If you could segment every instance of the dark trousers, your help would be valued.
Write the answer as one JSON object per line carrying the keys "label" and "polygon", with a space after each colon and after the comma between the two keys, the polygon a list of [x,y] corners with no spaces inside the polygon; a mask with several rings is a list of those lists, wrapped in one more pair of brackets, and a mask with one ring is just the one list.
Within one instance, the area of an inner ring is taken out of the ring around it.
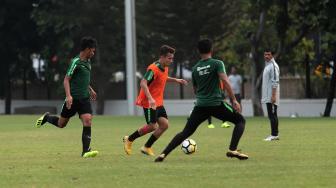
{"label": "dark trousers", "polygon": [[271,131],[271,135],[274,136],[278,136],[279,131],[278,130],[278,124],[277,109],[277,105],[270,103],[266,103],[268,115],[269,121],[270,119]]}
{"label": "dark trousers", "polygon": [[245,120],[243,116],[239,113],[234,110],[228,103],[223,103],[219,106],[209,106],[205,107],[195,106],[183,130],[174,137],[162,153],[167,155],[180,144],[181,144],[183,140],[187,138],[193,134],[201,123],[211,116],[212,116],[223,121],[227,121],[231,122],[235,124],[233,131],[229,149],[232,150],[236,150],[240,139],[244,131],[245,127]]}

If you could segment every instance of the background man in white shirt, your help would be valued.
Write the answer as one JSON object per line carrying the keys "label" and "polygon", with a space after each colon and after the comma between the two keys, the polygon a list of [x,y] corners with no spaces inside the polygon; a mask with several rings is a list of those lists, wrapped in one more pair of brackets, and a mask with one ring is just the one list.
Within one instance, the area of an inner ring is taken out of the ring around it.
{"label": "background man in white shirt", "polygon": [[230,82],[232,88],[235,96],[240,105],[241,105],[241,93],[242,81],[242,77],[238,74],[237,73],[236,67],[232,66],[234,67],[231,67],[231,72],[228,78]]}
{"label": "background man in white shirt", "polygon": [[266,104],[268,115],[269,121],[270,119],[271,129],[271,135],[263,140],[268,141],[279,140],[278,121],[277,112],[277,108],[279,104],[280,94],[280,85],[279,78],[280,72],[278,64],[275,61],[272,54],[272,51],[268,49],[267,48],[264,52],[265,66],[263,73],[262,88],[262,97],[261,102]]}

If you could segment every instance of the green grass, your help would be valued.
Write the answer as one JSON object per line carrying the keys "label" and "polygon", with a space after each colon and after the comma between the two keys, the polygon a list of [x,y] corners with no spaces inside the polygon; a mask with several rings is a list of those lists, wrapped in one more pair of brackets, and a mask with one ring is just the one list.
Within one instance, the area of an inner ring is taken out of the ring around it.
{"label": "green grass", "polygon": [[[232,128],[225,129],[219,128],[220,122],[215,120],[216,129],[208,129],[204,123],[192,137],[198,143],[198,151],[192,155],[186,155],[178,148],[171,153],[163,163],[154,163],[152,157],[145,156],[139,152],[139,148],[144,144],[148,136],[137,139],[133,146],[133,155],[127,156],[123,152],[122,137],[132,132],[145,122],[143,117],[125,117],[95,116],[93,121],[92,140],[92,147],[101,152],[96,158],[86,159],[81,158],[81,136],[82,128],[77,117],[72,119],[67,127],[63,129],[58,129],[49,124],[39,129],[33,128],[32,125],[38,116],[0,116],[0,187],[122,187],[143,188],[156,187],[179,187],[183,188],[190,187],[200,188],[209,187],[300,187],[334,187],[336,183],[336,142],[335,138],[336,126],[335,118],[298,118],[294,119],[280,118],[280,132],[281,140],[276,142],[264,142],[262,139],[269,134],[270,130],[267,118],[248,118],[245,132],[238,146],[251,157],[248,161],[241,161],[225,157],[232,132]],[[170,129],[155,143],[154,148],[157,154],[163,149],[175,134],[183,128],[186,117],[170,117]]]}

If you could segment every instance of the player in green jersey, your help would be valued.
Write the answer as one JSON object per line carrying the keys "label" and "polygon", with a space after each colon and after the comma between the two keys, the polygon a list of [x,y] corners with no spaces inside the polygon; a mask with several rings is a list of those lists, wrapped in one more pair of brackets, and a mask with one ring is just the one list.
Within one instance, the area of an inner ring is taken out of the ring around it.
{"label": "player in green jersey", "polygon": [[[241,111],[240,106],[235,97],[225,71],[224,63],[222,61],[212,58],[212,42],[208,39],[198,41],[198,48],[201,58],[192,69],[192,81],[196,97],[196,104],[183,130],[175,136],[159,156],[155,160],[155,162],[162,162],[172,150],[176,148],[184,140],[193,134],[201,123],[206,120],[210,115],[221,120],[231,122],[235,125],[233,132],[229,149],[226,153],[227,157],[234,157],[243,160],[248,159],[248,156],[238,151],[237,148],[239,141],[244,131],[245,125],[245,119],[240,113]],[[222,81],[225,89],[232,102],[233,107],[223,101],[221,94],[220,81]]]}
{"label": "player in green jersey", "polygon": [[47,112],[36,121],[35,127],[39,128],[47,122],[54,125],[59,128],[64,128],[68,122],[71,117],[78,113],[83,125],[82,138],[83,149],[82,153],[82,157],[86,158],[91,157],[95,157],[98,153],[98,151],[92,151],[90,147],[91,137],[91,132],[92,110],[90,100],[96,100],[97,95],[90,85],[90,78],[91,68],[90,59],[94,56],[97,44],[96,38],[88,37],[82,37],[80,47],[80,54],[74,58],[73,58],[65,76],[64,81],[64,86],[66,97],[65,101],[63,105],[62,110],[60,117],[51,115]]}

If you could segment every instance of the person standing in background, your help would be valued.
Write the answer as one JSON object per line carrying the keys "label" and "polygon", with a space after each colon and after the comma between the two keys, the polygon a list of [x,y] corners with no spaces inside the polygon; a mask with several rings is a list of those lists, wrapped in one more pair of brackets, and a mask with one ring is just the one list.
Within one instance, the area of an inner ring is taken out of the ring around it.
{"label": "person standing in background", "polygon": [[279,105],[280,96],[280,87],[279,78],[280,72],[278,64],[275,61],[272,54],[272,51],[268,49],[267,48],[264,52],[265,66],[263,73],[262,86],[262,97],[261,102],[265,104],[266,104],[268,115],[269,121],[270,119],[271,131],[271,135],[270,135],[263,140],[265,141],[270,141],[279,140],[278,120],[277,113],[277,109]]}
{"label": "person standing in background", "polygon": [[[237,100],[241,107],[242,109],[241,102],[241,93],[242,81],[242,77],[238,74],[235,66],[233,66],[231,67],[230,76],[229,74],[228,78],[232,87],[232,89]],[[230,99],[230,101],[232,105],[232,101]]]}

